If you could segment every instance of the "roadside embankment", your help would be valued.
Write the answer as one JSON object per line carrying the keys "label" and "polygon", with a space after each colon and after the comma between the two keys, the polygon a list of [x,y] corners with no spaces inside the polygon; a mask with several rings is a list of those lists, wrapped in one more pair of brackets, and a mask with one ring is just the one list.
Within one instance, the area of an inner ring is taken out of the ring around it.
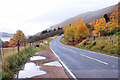
{"label": "roadside embankment", "polygon": [[[107,54],[108,55],[120,57],[120,53],[119,50],[120,52],[119,48],[120,50],[119,46],[120,44],[119,40],[119,36],[115,35],[111,36],[110,38],[110,36],[102,37],[99,38],[99,37],[94,40],[93,38],[86,39],[79,43],[74,46],[73,45],[69,45],[69,46],[71,46],[79,48],[88,50],[93,51],[100,53]],[[66,45],[68,45],[67,43],[67,41],[63,38],[61,38],[60,42]]]}

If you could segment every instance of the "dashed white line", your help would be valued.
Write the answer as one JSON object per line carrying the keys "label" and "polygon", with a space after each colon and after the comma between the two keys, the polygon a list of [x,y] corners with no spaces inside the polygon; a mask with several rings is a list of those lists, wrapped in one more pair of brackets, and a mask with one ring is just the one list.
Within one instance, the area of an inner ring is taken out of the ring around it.
{"label": "dashed white line", "polygon": [[71,51],[75,53],[78,53],[74,51],[69,49]]}
{"label": "dashed white line", "polygon": [[[102,63],[106,65],[108,65],[108,63],[106,62],[104,62],[100,60],[94,58],[81,54],[80,55],[88,58],[96,61]],[[78,53],[70,49],[67,50],[74,52],[74,53]],[[62,47],[65,49],[68,49],[64,47]]]}
{"label": "dashed white line", "polygon": [[80,55],[88,58],[96,61],[102,63],[106,65],[108,65],[108,63],[106,62],[104,62],[100,60],[94,58],[81,54]]}
{"label": "dashed white line", "polygon": [[77,80],[77,78],[75,76],[67,67],[62,61],[56,54],[52,49],[51,46],[50,48],[55,55],[59,60],[60,62],[69,73],[75,80]]}
{"label": "dashed white line", "polygon": [[[70,49],[67,50],[74,52],[74,53],[78,53]],[[65,49],[68,49],[64,47],[62,47]]]}

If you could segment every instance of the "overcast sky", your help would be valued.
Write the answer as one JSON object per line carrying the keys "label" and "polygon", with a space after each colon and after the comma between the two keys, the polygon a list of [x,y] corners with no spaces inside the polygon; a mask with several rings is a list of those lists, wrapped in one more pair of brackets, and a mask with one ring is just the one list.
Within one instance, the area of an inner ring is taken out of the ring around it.
{"label": "overcast sky", "polygon": [[26,35],[33,35],[51,26],[59,23],[69,18],[85,12],[90,11],[99,10],[99,9],[107,7],[118,3],[120,1],[118,0],[0,0],[0,32],[4,32],[15,33],[17,29],[18,31],[19,29],[22,30],[25,34]]}

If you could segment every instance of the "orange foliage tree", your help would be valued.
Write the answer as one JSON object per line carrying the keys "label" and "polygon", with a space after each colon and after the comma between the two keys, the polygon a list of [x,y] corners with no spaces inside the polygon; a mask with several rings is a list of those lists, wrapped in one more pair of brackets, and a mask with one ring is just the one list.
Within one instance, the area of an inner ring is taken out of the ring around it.
{"label": "orange foliage tree", "polygon": [[27,40],[24,34],[21,30],[17,30],[16,34],[14,34],[14,35],[10,40],[10,45],[13,46],[18,46],[18,52],[19,50],[19,46],[24,44],[24,46],[27,42]]}
{"label": "orange foliage tree", "polygon": [[[120,27],[118,23],[120,22],[118,20],[120,19],[120,15],[117,14],[120,14],[120,10],[119,12],[120,8],[119,3],[115,8],[113,12],[112,13],[109,18],[111,19],[106,23],[105,18],[101,18],[96,20],[96,21],[93,22],[93,21],[90,22],[90,26],[93,27],[94,26],[93,34],[96,36],[98,36],[98,33],[101,31],[105,31],[106,33],[111,30],[115,28],[116,27]],[[95,22],[95,23],[94,24],[94,22]]]}
{"label": "orange foliage tree", "polygon": [[86,25],[85,22],[84,24],[82,19],[78,19],[78,21],[76,21],[76,25],[77,29],[75,36],[75,41],[78,41],[87,37],[88,35],[89,37],[89,30]]}

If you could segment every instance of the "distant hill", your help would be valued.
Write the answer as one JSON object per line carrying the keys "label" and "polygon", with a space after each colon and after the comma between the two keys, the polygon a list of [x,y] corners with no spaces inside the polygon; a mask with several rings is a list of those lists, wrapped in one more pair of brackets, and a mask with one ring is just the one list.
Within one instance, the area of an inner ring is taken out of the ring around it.
{"label": "distant hill", "polygon": [[36,36],[41,34],[43,32],[39,32],[35,34],[32,36]]}
{"label": "distant hill", "polygon": [[33,35],[27,35],[26,38],[28,38]]}
{"label": "distant hill", "polygon": [[13,34],[5,32],[0,32],[0,36],[3,37],[13,37]]}
{"label": "distant hill", "polygon": [[72,23],[76,23],[76,22],[79,18],[83,19],[85,23],[88,23],[92,20],[97,20],[95,19],[100,18],[105,14],[111,14],[114,9],[116,5],[112,5],[114,6],[110,6],[106,8],[105,8],[95,11],[90,11],[76,16],[68,19],[64,21],[59,24],[53,26],[47,29],[49,30],[53,30],[55,28],[62,27],[66,26],[64,25],[66,24],[70,25]]}

